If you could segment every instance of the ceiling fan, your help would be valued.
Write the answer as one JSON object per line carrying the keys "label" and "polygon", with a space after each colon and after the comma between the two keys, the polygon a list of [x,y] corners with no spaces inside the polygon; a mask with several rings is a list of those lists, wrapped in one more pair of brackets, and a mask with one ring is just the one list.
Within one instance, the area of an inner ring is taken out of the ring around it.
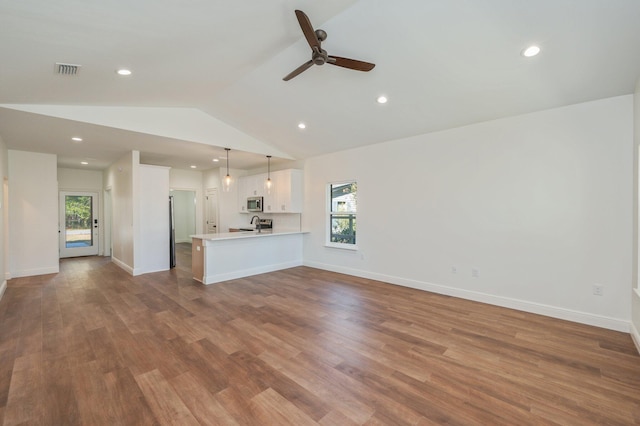
{"label": "ceiling fan", "polygon": [[369,71],[375,67],[375,64],[352,59],[328,55],[326,50],[321,48],[321,42],[327,38],[327,34],[324,30],[318,29],[314,31],[312,24],[306,14],[300,10],[294,10],[303,33],[312,50],[312,58],[283,78],[284,82],[290,80],[309,68],[313,65],[322,65],[326,63],[342,67],[360,71]]}

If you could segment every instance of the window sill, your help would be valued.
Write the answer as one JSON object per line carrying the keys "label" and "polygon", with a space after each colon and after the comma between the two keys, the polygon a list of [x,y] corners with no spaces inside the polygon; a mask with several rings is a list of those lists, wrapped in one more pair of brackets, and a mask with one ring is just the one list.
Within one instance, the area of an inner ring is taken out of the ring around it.
{"label": "window sill", "polygon": [[357,251],[358,247],[355,245],[347,244],[329,243],[325,243],[324,247],[344,250],[353,251]]}

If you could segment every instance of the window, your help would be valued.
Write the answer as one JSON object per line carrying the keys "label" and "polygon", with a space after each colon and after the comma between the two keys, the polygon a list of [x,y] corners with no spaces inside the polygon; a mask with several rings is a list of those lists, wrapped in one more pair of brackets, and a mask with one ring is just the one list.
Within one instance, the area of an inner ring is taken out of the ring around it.
{"label": "window", "polygon": [[329,197],[329,237],[328,241],[329,245],[337,246],[346,245],[343,247],[355,247],[356,241],[356,223],[357,201],[357,182],[343,182],[341,183],[333,183],[328,185]]}

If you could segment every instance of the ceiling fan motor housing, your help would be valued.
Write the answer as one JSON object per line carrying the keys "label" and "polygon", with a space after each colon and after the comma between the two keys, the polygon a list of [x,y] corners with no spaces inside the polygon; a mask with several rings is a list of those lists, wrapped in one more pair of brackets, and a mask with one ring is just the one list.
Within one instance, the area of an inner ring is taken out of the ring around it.
{"label": "ceiling fan motor housing", "polygon": [[312,56],[312,60],[315,65],[322,65],[326,63],[328,58],[328,56],[327,52],[323,49],[318,53],[314,53]]}

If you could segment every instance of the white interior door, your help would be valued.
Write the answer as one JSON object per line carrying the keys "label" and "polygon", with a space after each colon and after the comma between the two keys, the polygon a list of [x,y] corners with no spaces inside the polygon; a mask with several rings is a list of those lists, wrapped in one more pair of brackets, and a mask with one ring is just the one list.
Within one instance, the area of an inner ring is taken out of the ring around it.
{"label": "white interior door", "polygon": [[59,204],[60,208],[59,219],[59,237],[60,258],[67,257],[97,255],[99,251],[98,238],[98,193],[88,192],[71,192],[61,191]]}
{"label": "white interior door", "polygon": [[217,189],[206,189],[205,211],[206,231],[205,233],[209,234],[218,232],[217,224],[218,222],[218,208],[217,204],[218,198]]}

